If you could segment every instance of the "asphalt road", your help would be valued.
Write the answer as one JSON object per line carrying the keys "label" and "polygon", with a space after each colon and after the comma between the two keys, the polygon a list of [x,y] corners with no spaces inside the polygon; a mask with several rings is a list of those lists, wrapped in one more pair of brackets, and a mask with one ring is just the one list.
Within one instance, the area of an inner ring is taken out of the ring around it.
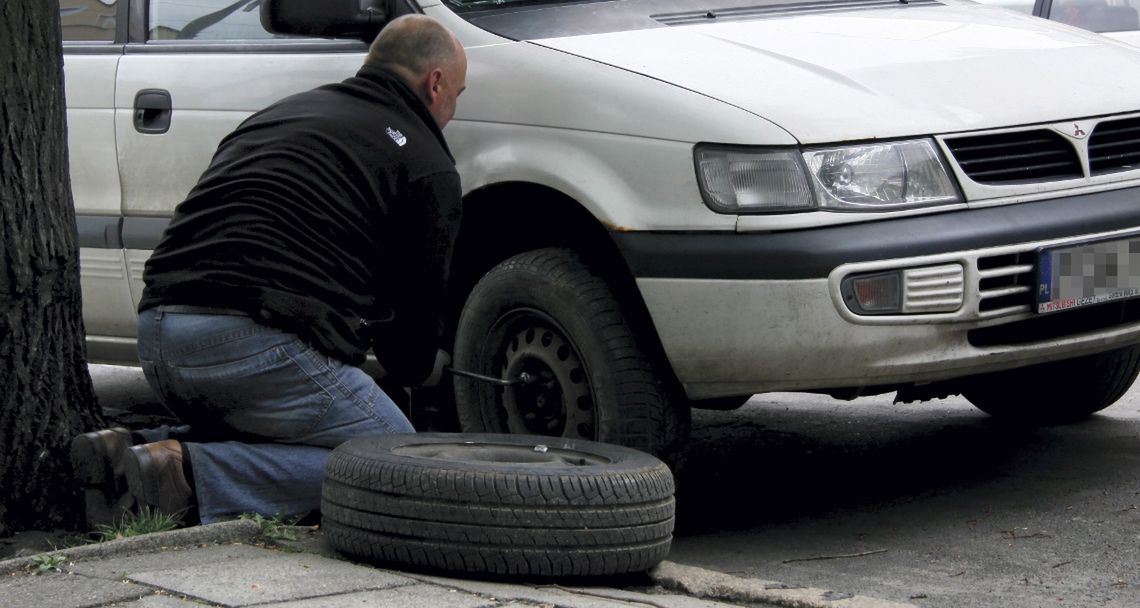
{"label": "asphalt road", "polygon": [[1140,606],[1140,390],[1134,389],[1120,402],[1086,422],[1070,426],[1018,431],[996,424],[961,398],[894,406],[889,395],[846,402],[801,394],[767,394],[754,397],[745,408],[732,412],[696,412],[690,462],[678,477],[679,529],[669,560],[745,576],[935,607],[964,607]]}
{"label": "asphalt road", "polygon": [[[999,425],[961,399],[895,406],[888,395],[843,402],[825,397],[785,393],[755,396],[744,408],[731,412],[696,411],[689,460],[678,474],[678,531],[668,560],[742,576],[835,590],[837,599],[848,593],[932,607],[1040,608],[1046,606],[1140,607],[1140,389],[1134,389],[1120,402],[1087,422],[1070,426],[1018,431]],[[92,365],[92,373],[103,407],[143,422],[160,413],[139,370]]]}

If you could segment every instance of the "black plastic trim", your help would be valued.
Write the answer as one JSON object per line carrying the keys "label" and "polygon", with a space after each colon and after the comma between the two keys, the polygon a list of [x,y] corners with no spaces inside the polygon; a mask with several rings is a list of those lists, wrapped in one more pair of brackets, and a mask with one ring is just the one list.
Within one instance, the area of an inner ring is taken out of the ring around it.
{"label": "black plastic trim", "polygon": [[67,42],[65,41],[62,46],[64,55],[119,55],[124,53],[124,45],[110,42]]}
{"label": "black plastic trim", "polygon": [[117,216],[77,215],[76,220],[78,234],[79,246],[83,248],[118,249],[123,247],[120,235],[123,217]]}
{"label": "black plastic trim", "polygon": [[129,32],[129,23],[130,5],[134,3],[130,0],[117,0],[116,11],[116,26],[115,41],[119,44],[123,44],[128,40]]}
{"label": "black plastic trim", "polygon": [[1062,338],[1067,336],[1097,331],[1101,331],[1121,325],[1140,321],[1140,301],[1134,299],[1106,303],[1052,314],[1036,316],[1010,323],[974,329],[967,332],[967,338],[971,346],[982,347],[1020,345]]}
{"label": "black plastic trim", "polygon": [[171,218],[139,217],[126,217],[123,222],[122,229],[122,246],[127,249],[152,250],[158,245]]}
{"label": "black plastic trim", "polygon": [[360,40],[282,39],[260,41],[202,41],[198,42],[188,41],[154,41],[144,44],[130,44],[125,47],[125,52],[130,54],[143,53],[177,53],[181,54],[196,53],[248,53],[252,54],[281,53],[328,53],[332,52],[347,53],[359,53],[367,51],[368,45]]}
{"label": "black plastic trim", "polygon": [[1140,227],[1140,187],[988,208],[953,211],[927,215],[773,233],[741,233],[613,232],[611,236],[637,278],[780,279],[814,279],[827,277],[833,269],[842,264],[963,251]]}

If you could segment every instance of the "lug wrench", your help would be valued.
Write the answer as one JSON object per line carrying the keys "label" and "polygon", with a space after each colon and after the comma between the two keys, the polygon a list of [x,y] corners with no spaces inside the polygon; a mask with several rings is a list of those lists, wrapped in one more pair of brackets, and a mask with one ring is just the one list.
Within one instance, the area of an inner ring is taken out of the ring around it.
{"label": "lug wrench", "polygon": [[455,375],[482,381],[502,386],[527,385],[538,383],[541,379],[536,375],[526,372],[521,372],[515,379],[504,379],[457,369],[448,365],[444,369]]}

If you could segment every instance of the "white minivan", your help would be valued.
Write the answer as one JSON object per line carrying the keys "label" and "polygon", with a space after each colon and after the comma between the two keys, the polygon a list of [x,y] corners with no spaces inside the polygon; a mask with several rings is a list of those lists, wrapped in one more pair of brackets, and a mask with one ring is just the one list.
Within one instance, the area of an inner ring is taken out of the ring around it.
{"label": "white minivan", "polygon": [[622,443],[667,456],[683,446],[690,407],[733,407],[764,391],[811,391],[843,398],[890,392],[906,402],[960,393],[991,415],[1034,424],[1074,421],[1110,405],[1128,389],[1140,368],[1140,56],[1137,49],[1060,24],[960,0],[62,0],[71,169],[80,238],[83,294],[90,361],[134,363],[135,319],[143,265],[176,207],[204,169],[218,141],[247,115],[288,94],[353,75],[376,29],[398,14],[420,11],[444,22],[466,46],[469,86],[446,133],[463,179],[465,214],[452,267],[448,323],[455,369],[501,379],[501,383],[454,376],[452,398],[433,404],[465,430],[534,433]]}

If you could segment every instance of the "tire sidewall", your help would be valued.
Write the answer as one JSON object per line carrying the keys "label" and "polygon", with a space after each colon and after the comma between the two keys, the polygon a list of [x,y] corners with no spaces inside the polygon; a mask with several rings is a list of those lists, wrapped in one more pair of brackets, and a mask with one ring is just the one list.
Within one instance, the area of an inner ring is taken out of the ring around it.
{"label": "tire sidewall", "polygon": [[[675,521],[675,486],[671,472],[662,460],[631,448],[585,440],[534,435],[422,433],[355,438],[340,445],[329,455],[322,492],[322,526],[333,549],[368,562],[483,575],[536,577],[603,576],[644,571],[668,557]],[[549,448],[539,456],[532,460],[528,453],[538,444]],[[467,452],[455,446],[469,446],[489,449]],[[563,454],[550,454],[555,449],[568,451]]]}
{"label": "tire sidewall", "polygon": [[[597,442],[620,443],[619,417],[614,404],[619,403],[615,384],[606,375],[616,364],[604,346],[605,336],[594,328],[588,315],[593,307],[573,288],[557,276],[541,275],[533,266],[508,262],[485,276],[471,292],[460,318],[455,351],[455,360],[457,368],[491,375],[490,362],[501,346],[491,335],[497,322],[509,313],[522,309],[533,309],[547,315],[578,354],[590,385],[594,405]],[[461,429],[471,432],[501,432],[488,409],[481,404],[477,412],[466,404],[498,403],[497,391],[503,390],[487,383],[455,377],[456,399]],[[629,327],[623,316],[620,323]]]}

